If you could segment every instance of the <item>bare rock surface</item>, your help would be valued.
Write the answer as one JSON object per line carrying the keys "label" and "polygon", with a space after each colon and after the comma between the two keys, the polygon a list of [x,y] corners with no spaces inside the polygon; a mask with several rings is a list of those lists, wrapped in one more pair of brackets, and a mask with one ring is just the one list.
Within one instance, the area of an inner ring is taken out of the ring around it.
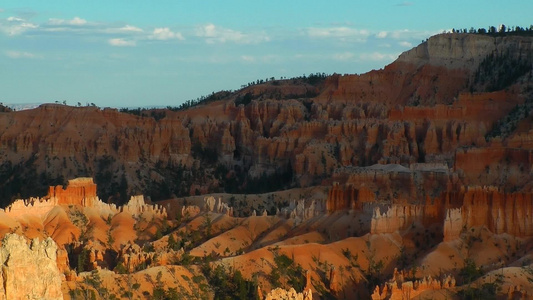
{"label": "bare rock surface", "polygon": [[56,257],[57,247],[54,241],[50,238],[40,241],[34,238],[28,246],[26,238],[15,234],[9,234],[4,237],[0,251],[0,261],[2,264],[1,276],[3,284],[0,290],[0,299],[52,299],[56,300],[63,299],[63,296],[61,288],[62,278],[56,263]]}

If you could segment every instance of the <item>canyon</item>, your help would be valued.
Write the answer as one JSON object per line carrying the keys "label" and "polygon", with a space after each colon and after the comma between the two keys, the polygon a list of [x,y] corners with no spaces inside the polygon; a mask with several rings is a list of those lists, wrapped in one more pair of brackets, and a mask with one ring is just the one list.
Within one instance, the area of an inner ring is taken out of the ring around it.
{"label": "canyon", "polygon": [[[0,202],[0,227],[3,288],[0,298],[13,299],[26,295],[42,299],[115,298],[208,299],[228,297],[270,299],[445,299],[496,294],[500,298],[533,295],[533,216],[532,165],[533,53],[531,36],[445,33],[433,36],[382,69],[359,75],[319,74],[254,84],[237,91],[214,93],[192,107],[136,110],[44,104],[32,110],[0,112]],[[26,290],[28,277],[40,279],[32,290]],[[506,85],[492,83],[495,76]],[[12,277],[18,267],[22,276]],[[509,69],[514,64],[529,67]]]}

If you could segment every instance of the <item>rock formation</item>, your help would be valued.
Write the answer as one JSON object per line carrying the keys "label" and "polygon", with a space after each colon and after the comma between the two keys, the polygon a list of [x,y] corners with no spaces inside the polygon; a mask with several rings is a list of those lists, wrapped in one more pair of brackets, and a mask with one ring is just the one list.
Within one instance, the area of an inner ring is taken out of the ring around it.
{"label": "rock formation", "polygon": [[18,199],[6,208],[6,213],[12,216],[28,215],[29,214],[41,217],[45,215],[53,208],[58,205],[78,205],[84,207],[98,206],[100,201],[96,193],[97,187],[92,178],[77,178],[68,181],[66,189],[61,186],[49,187],[49,192],[45,197],[41,198]]}
{"label": "rock formation", "polygon": [[383,285],[383,287],[376,286],[375,290],[371,296],[371,299],[375,300],[398,299],[416,299],[423,293],[427,291],[454,288],[456,283],[455,278],[451,276],[446,276],[442,279],[435,279],[430,276],[422,278],[423,279],[412,281],[404,281],[405,276],[402,272],[398,272],[395,268],[393,278]]}
{"label": "rock formation", "polygon": [[161,218],[166,218],[167,214],[165,208],[157,204],[151,205],[146,204],[144,200],[144,195],[138,195],[136,196],[132,196],[126,205],[122,206],[120,209],[121,211],[126,212],[132,215],[132,216],[136,216],[140,215],[145,212],[150,212],[148,213],[157,215]]}
{"label": "rock formation", "polygon": [[324,207],[323,202],[312,199],[314,200],[299,199],[301,200],[291,200],[288,207],[284,207],[279,211],[278,215],[286,218],[290,218],[296,221],[295,224],[298,224],[302,222],[317,216],[322,215],[325,211]]}
{"label": "rock formation", "polygon": [[4,237],[0,251],[0,260],[2,264],[1,276],[3,284],[0,290],[0,299],[51,299],[58,300],[63,299],[61,287],[62,276],[60,273],[56,263],[56,257],[57,247],[54,241],[49,238],[42,241],[35,239],[28,245],[25,237],[14,234],[9,234]]}
{"label": "rock formation", "polygon": [[94,202],[98,200],[98,197],[96,193],[97,187],[94,183],[92,178],[77,178],[68,181],[68,184],[66,188],[61,187],[63,186],[50,187],[48,195],[46,198],[57,199],[57,204],[68,204],[79,205],[85,207],[92,206]]}
{"label": "rock formation", "polygon": [[479,227],[483,226],[495,234],[507,233],[511,235],[522,237],[533,236],[533,223],[531,219],[533,215],[533,193],[507,193],[496,187],[462,187],[458,193],[454,193],[459,200],[453,201],[462,203],[461,208],[450,209],[447,211],[444,226],[444,236],[446,241],[458,237],[463,228]]}
{"label": "rock formation", "polygon": [[466,224],[464,224],[462,216],[462,208],[453,208],[447,210],[444,222],[444,227],[443,231],[444,237],[444,241],[448,241],[453,240],[459,238],[461,232],[466,229]]}
{"label": "rock formation", "polygon": [[126,268],[128,272],[132,272],[141,265],[149,266],[154,260],[156,253],[154,252],[146,252],[139,246],[135,244],[131,244],[122,249],[119,254],[119,262]]}
{"label": "rock formation", "polygon": [[312,300],[312,294],[311,290],[305,290],[304,292],[300,293],[296,292],[293,288],[289,288],[291,289],[287,290],[280,288],[276,288],[266,295],[265,300]]}
{"label": "rock formation", "polygon": [[183,206],[181,210],[181,216],[185,218],[192,218],[201,213],[201,209],[197,206],[191,205],[193,206]]}
{"label": "rock formation", "polygon": [[226,203],[222,202],[222,198],[218,198],[218,200],[211,196],[204,198],[204,207],[206,211],[211,212],[219,213],[228,215],[229,216],[233,216],[233,208],[231,207]]}
{"label": "rock formation", "polygon": [[520,286],[510,286],[507,295],[507,299],[528,299],[528,292],[523,290],[521,290]]}
{"label": "rock formation", "polygon": [[375,207],[371,222],[371,233],[377,234],[378,233],[391,233],[408,227],[416,221],[424,219],[424,206],[410,205],[406,206],[398,205],[394,205],[386,208],[382,211],[379,207]]}
{"label": "rock formation", "polygon": [[78,178],[69,181],[69,185],[65,189],[61,186],[51,187],[48,195],[42,198],[19,199],[14,202],[5,209],[5,213],[9,216],[14,218],[32,215],[42,218],[54,208],[59,205],[78,205],[82,207],[88,207],[97,208],[103,213],[114,214],[125,211],[133,216],[137,216],[145,212],[158,215],[163,218],[167,217],[166,209],[158,204],[150,205],[145,203],[143,195],[132,196],[126,204],[120,207],[113,204],[108,204],[101,201],[96,194],[97,187],[92,178]]}
{"label": "rock formation", "polygon": [[340,290],[340,289],[337,276],[338,276],[335,267],[332,267],[330,271],[329,278],[330,283],[329,287],[330,291],[334,294],[337,294]]}
{"label": "rock formation", "polygon": [[375,202],[403,204],[408,203],[417,204],[426,203],[428,197],[438,197],[445,190],[458,180],[446,164],[439,163],[413,163],[408,168],[404,166],[395,164],[376,164],[366,167],[344,167],[336,170],[331,180],[326,180],[325,183],[332,181],[332,187],[329,192],[327,203],[328,212],[349,209],[362,209],[366,204]]}
{"label": "rock formation", "polygon": [[52,199],[40,198],[35,198],[31,197],[28,199],[19,199],[14,202],[5,209],[5,213],[13,217],[27,215],[31,215],[39,217],[45,216],[49,212],[56,206],[58,205],[57,198]]}
{"label": "rock formation", "polygon": [[353,184],[349,184],[343,187],[340,186],[338,182],[334,182],[332,187],[329,191],[328,198],[326,204],[327,212],[332,212],[350,209],[362,209],[363,203],[372,202],[375,200],[375,194],[367,188],[363,186],[359,189],[355,189]]}

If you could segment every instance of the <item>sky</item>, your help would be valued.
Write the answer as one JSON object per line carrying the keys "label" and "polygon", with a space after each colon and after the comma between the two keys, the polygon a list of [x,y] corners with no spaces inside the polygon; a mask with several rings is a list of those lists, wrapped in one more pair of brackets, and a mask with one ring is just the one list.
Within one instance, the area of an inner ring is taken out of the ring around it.
{"label": "sky", "polygon": [[402,52],[410,49],[431,36],[453,28],[487,27],[500,25],[529,27],[532,22],[533,0],[419,1],[342,1],[288,0],[252,1],[222,0],[202,1],[160,0],[66,1],[44,0],[1,0],[0,5],[0,101],[6,104],[27,103],[66,102],[71,105],[93,103],[100,107],[177,106],[185,101],[221,90],[234,90],[257,79],[292,77],[313,73],[359,74],[382,68],[396,59]]}

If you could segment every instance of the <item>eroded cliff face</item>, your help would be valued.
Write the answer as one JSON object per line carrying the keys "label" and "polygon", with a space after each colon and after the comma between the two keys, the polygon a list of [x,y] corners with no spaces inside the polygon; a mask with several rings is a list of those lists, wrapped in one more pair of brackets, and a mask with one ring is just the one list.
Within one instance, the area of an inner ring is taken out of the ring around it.
{"label": "eroded cliff face", "polygon": [[531,219],[533,212],[533,194],[529,192],[525,193],[521,192],[507,193],[496,187],[463,187],[461,190],[449,196],[457,198],[454,202],[462,202],[461,206],[457,208],[451,208],[447,210],[444,225],[444,240],[452,240],[459,237],[461,233],[473,227],[484,227],[496,234],[501,234],[506,233],[514,236],[523,237],[528,237],[533,236],[533,223]]}
{"label": "eroded cliff face", "polygon": [[32,240],[29,246],[25,237],[14,234],[9,234],[4,237],[0,251],[0,260],[2,267],[0,275],[3,283],[0,289],[0,299],[37,299],[62,300],[63,296],[61,288],[62,278],[56,263],[56,255],[57,247],[54,241],[50,238],[40,241],[37,239]]}
{"label": "eroded cliff face", "polygon": [[533,236],[533,223],[531,219],[533,215],[533,192],[507,192],[502,188],[491,186],[462,186],[448,182],[444,187],[437,185],[442,192],[436,197],[426,196],[426,201],[421,203],[414,198],[393,198],[378,200],[379,188],[375,192],[364,188],[364,198],[358,198],[360,191],[354,189],[352,182],[341,187],[337,182],[330,188],[328,197],[326,201],[327,212],[331,213],[348,210],[371,215],[369,233],[376,234],[403,232],[416,225],[426,228],[437,226],[445,242],[460,238],[461,234],[473,228],[485,228],[494,234],[508,234],[513,236],[527,238]]}
{"label": "eroded cliff face", "polygon": [[458,34],[451,34],[447,33],[434,36],[411,50],[402,53],[398,59],[398,62],[403,62],[422,66],[428,64],[435,66],[443,66],[449,69],[467,69],[473,72],[485,57],[490,54],[496,52],[500,53],[508,51],[512,57],[519,57],[533,50],[530,37],[513,36],[493,37],[485,35]]}

